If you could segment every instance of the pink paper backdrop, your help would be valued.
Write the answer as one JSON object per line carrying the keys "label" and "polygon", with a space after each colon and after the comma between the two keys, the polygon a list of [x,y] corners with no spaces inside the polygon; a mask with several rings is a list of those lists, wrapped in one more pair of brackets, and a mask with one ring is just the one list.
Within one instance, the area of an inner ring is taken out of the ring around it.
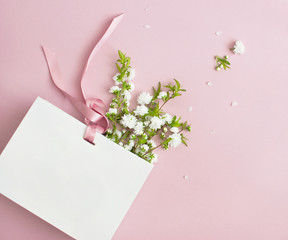
{"label": "pink paper backdrop", "polygon": [[[287,109],[288,95],[288,2],[283,0],[270,1],[266,0],[169,1],[95,0],[51,0],[47,1],[27,0],[0,0],[0,100],[0,152],[2,151],[33,101],[38,95],[48,100],[77,118],[82,118],[52,84],[40,45],[45,44],[57,53],[67,88],[75,96],[80,97],[79,78],[89,53],[113,17],[125,11],[125,18],[99,53],[86,81],[88,95],[101,97],[107,102],[112,97],[106,92],[113,83],[111,78],[116,72],[114,65],[119,48],[130,56],[137,71],[135,96],[140,90],[148,90],[159,81],[169,83],[175,76],[189,92],[166,107],[167,112],[179,114],[192,123],[192,131],[189,135],[189,148],[182,147],[168,152],[160,152],[160,159],[113,239],[118,240],[176,239],[189,240],[244,240],[288,240],[288,113]],[[33,240],[67,240],[71,238],[0,195],[0,240]],[[216,54],[229,55],[233,67],[229,71],[215,72],[213,58]],[[248,48],[244,56],[233,56],[229,50],[235,40],[241,39]],[[237,107],[230,107],[231,101],[238,101]],[[222,36],[216,36],[215,31],[223,31]],[[207,86],[206,81],[211,81],[214,86]],[[194,107],[191,113],[187,110],[190,106]],[[190,176],[187,180],[182,179],[184,175]],[[147,23],[151,29],[144,28]]]}

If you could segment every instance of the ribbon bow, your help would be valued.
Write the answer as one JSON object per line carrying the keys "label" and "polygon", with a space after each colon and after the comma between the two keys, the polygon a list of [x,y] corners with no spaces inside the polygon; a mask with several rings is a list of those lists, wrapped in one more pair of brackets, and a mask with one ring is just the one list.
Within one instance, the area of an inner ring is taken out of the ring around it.
{"label": "ribbon bow", "polygon": [[[85,99],[85,104],[81,101],[76,99],[72,96],[65,90],[61,75],[60,69],[58,63],[55,53],[50,50],[46,47],[42,46],[46,59],[52,80],[57,87],[70,101],[74,106],[85,118],[85,122],[87,126],[84,136],[85,140],[93,144],[94,144],[95,135],[98,132],[102,134],[105,133],[109,126],[109,122],[105,115],[103,108],[104,104],[102,100],[97,98],[86,98],[85,93],[83,87],[83,80],[92,59],[96,53],[110,36],[121,20],[125,14],[121,14],[120,16],[114,18],[106,31],[102,37],[96,45],[92,51],[85,66],[81,79],[81,90],[84,101]],[[102,119],[104,119],[104,127],[99,125],[98,122]]]}

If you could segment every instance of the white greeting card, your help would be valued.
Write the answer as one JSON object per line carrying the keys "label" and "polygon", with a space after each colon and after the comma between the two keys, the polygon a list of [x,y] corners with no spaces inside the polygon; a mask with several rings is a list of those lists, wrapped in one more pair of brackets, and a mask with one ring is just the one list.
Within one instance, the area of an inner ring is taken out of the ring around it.
{"label": "white greeting card", "polygon": [[111,239],[152,169],[153,165],[140,158],[99,134],[95,137],[95,146],[82,139],[86,126],[82,123],[46,101],[38,97],[16,131],[0,157],[0,193],[2,194],[77,240],[106,240]]}

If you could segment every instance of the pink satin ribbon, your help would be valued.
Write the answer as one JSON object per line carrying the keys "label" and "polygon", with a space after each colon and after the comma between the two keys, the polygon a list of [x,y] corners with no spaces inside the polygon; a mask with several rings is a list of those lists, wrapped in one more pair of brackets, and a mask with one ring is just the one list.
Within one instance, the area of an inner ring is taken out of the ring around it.
{"label": "pink satin ribbon", "polygon": [[[93,144],[94,144],[95,135],[98,132],[102,134],[105,133],[109,126],[109,122],[105,115],[103,108],[104,104],[102,100],[97,98],[88,98],[86,97],[83,85],[83,80],[91,62],[96,53],[110,36],[117,26],[123,17],[124,13],[119,16],[114,18],[110,25],[102,37],[96,45],[90,55],[84,68],[81,79],[81,90],[85,103],[76,99],[68,93],[65,89],[62,79],[60,70],[56,56],[53,52],[46,47],[43,46],[43,49],[46,59],[51,76],[54,83],[57,87],[70,101],[75,107],[85,118],[85,122],[87,126],[84,136],[84,139]],[[101,126],[97,123],[102,119],[104,119],[104,126]]]}

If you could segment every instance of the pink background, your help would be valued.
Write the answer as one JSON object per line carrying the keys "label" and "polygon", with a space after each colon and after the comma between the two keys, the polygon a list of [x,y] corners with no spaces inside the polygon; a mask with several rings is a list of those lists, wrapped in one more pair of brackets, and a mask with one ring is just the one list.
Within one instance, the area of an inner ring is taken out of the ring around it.
{"label": "pink background", "polygon": [[[161,151],[159,161],[112,240],[145,240],[149,239],[216,240],[230,239],[237,240],[288,240],[288,86],[288,2],[283,0],[272,1],[264,0],[170,1],[160,0],[156,1],[68,0],[39,1],[35,0],[0,0],[0,99],[0,152],[2,151],[36,97],[41,96],[81,120],[81,117],[70,104],[52,84],[40,45],[45,44],[57,53],[66,85],[72,95],[80,98],[79,78],[89,53],[113,17],[125,11],[125,18],[99,53],[85,82],[88,95],[99,97],[108,102],[112,97],[106,92],[113,83],[111,79],[116,71],[114,63],[117,58],[117,50],[120,49],[132,57],[132,63],[137,71],[135,96],[139,91],[148,90],[159,81],[168,84],[175,76],[189,92],[167,106],[166,111],[180,115],[192,123],[192,131],[189,135],[189,148],[182,146],[169,152]],[[0,240],[33,240],[67,240],[72,238],[0,195]],[[215,72],[213,58],[216,54],[222,55],[229,54],[232,66],[230,71]],[[242,40],[248,49],[244,56],[233,56],[229,50],[235,40]],[[231,108],[230,103],[235,100],[239,105]],[[215,31],[223,31],[222,37],[216,36]],[[206,81],[212,81],[213,86],[207,86]],[[143,28],[145,24],[151,25],[150,29]],[[183,175],[188,175],[190,179],[184,180]],[[194,111],[187,111],[191,105]]]}

